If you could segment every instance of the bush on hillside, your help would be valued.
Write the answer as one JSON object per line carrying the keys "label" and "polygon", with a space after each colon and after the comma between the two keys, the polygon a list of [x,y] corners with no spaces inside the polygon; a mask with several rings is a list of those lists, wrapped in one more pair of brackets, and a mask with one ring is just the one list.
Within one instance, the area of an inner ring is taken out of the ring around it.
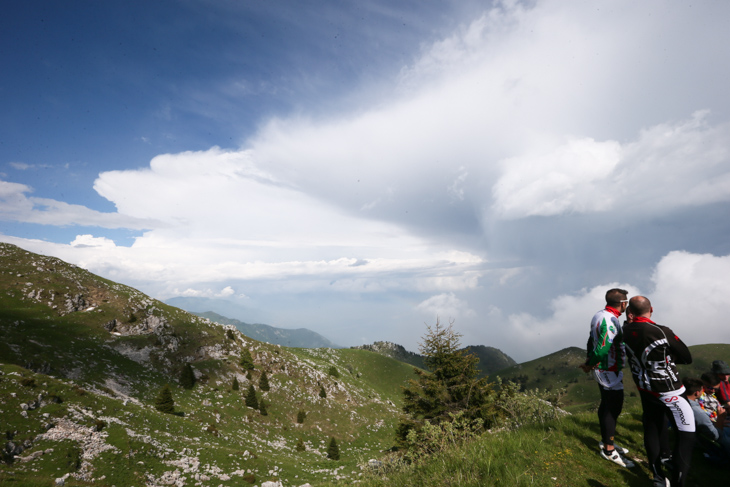
{"label": "bush on hillside", "polygon": [[296,444],[295,449],[298,452],[302,452],[306,450],[306,447],[302,438],[299,438]]}
{"label": "bush on hillside", "polygon": [[327,451],[327,458],[334,460],[340,460],[340,453],[338,445],[335,438],[331,437],[329,445]]}
{"label": "bush on hillside", "polygon": [[405,452],[404,457],[410,461],[415,461],[428,455],[443,451],[449,448],[479,436],[484,431],[482,418],[467,419],[464,410],[456,413],[449,413],[449,421],[444,421],[438,424],[424,422],[420,428],[409,429],[406,434],[406,442],[409,447]]}
{"label": "bush on hillside", "polygon": [[327,396],[326,390],[325,390],[323,386],[320,386],[319,397],[322,398],[326,398]]}
{"label": "bush on hillside", "polygon": [[304,422],[306,418],[306,412],[302,410],[299,410],[297,414],[297,423],[301,424],[304,423]]}
{"label": "bush on hillside", "polygon": [[240,385],[238,380],[237,377],[234,376],[231,388],[232,391],[237,391],[240,389]]}
{"label": "bush on hillside", "polygon": [[262,416],[267,416],[268,414],[265,403],[263,399],[262,398],[259,402],[259,411]]}
{"label": "bush on hillside", "polygon": [[251,385],[250,383],[245,400],[246,406],[254,409],[258,409],[258,401],[255,389],[252,383]]}
{"label": "bush on hillside", "polygon": [[241,357],[240,364],[244,370],[250,370],[254,369],[254,363],[253,358],[251,353],[247,348],[243,348],[241,352]]}
{"label": "bush on hillside", "polygon": [[339,372],[335,366],[333,365],[329,367],[328,373],[329,375],[334,377],[339,378],[340,376]]}
{"label": "bush on hillside", "polygon": [[181,372],[179,381],[181,386],[185,389],[192,389],[195,385],[195,381],[196,381],[194,372],[190,363],[186,363]]}
{"label": "bush on hillside", "polygon": [[259,388],[263,391],[268,391],[270,390],[270,386],[267,375],[265,371],[263,371],[260,378],[259,383]]}
{"label": "bush on hillside", "polygon": [[467,420],[481,419],[486,426],[490,425],[496,413],[493,404],[494,390],[485,378],[478,378],[479,372],[477,365],[480,359],[460,348],[460,334],[453,329],[453,322],[444,328],[437,319],[434,327],[428,326],[426,334],[420,347],[426,366],[433,372],[429,373],[414,368],[417,378],[409,380],[403,391],[404,395],[403,411],[410,417],[409,423],[416,426],[428,422],[435,424],[451,420],[454,415],[461,412]]}
{"label": "bush on hillside", "polygon": [[174,402],[170,387],[167,383],[162,389],[155,400],[155,408],[161,412],[170,414],[174,413]]}
{"label": "bush on hillside", "polygon": [[407,415],[396,428],[396,439],[398,446],[407,450],[407,455],[415,456],[443,449],[445,442],[457,442],[466,440],[492,427],[511,428],[528,423],[542,422],[559,417],[563,413],[558,407],[563,390],[550,394],[546,391],[534,391],[520,392],[520,385],[513,382],[490,384],[483,378],[478,378],[478,358],[461,350],[459,339],[461,335],[455,332],[451,323],[446,327],[441,326],[438,319],[434,327],[429,327],[420,348],[430,373],[415,369],[417,379],[409,381],[404,390],[404,411]]}

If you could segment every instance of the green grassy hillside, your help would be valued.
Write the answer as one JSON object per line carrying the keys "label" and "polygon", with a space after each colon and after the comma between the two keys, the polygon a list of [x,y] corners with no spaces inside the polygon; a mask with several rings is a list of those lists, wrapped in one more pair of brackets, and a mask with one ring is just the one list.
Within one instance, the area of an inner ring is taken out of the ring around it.
{"label": "green grassy hillside", "polygon": [[[585,361],[585,351],[576,347],[570,347],[543,357],[507,368],[495,373],[492,377],[498,376],[503,379],[517,382],[527,389],[544,389],[552,392],[562,387],[567,391],[562,400],[563,404],[571,411],[594,408],[600,400],[598,388],[591,375],[583,373],[578,367]],[[690,346],[694,364],[677,366],[682,377],[689,376],[699,377],[703,372],[709,371],[711,362],[721,358],[730,364],[730,344],[708,344]],[[637,390],[631,378],[630,369],[624,368],[625,377],[624,381],[627,404],[638,404]]]}
{"label": "green grassy hillside", "polygon": [[[594,412],[581,412],[542,424],[527,425],[515,430],[503,430],[486,434],[463,445],[452,445],[416,464],[384,463],[381,467],[367,471],[359,485],[365,487],[438,487],[447,486],[470,487],[499,486],[508,487],[530,486],[545,487],[595,487],[599,486],[622,487],[644,487],[652,485],[652,475],[647,467],[643,444],[640,406],[632,406],[625,410],[619,420],[617,441],[630,450],[628,456],[637,464],[633,469],[623,468],[601,458],[597,446],[600,436],[598,422]],[[687,485],[691,487],[720,486],[727,485],[728,470],[712,464],[696,448],[693,458]],[[339,485],[333,481],[323,485]]]}
{"label": "green grassy hillside", "polygon": [[[57,259],[39,256],[5,244],[0,245],[0,358],[0,431],[6,432],[0,485],[49,485],[53,479],[70,472],[66,485],[162,485],[184,479],[186,485],[239,485],[283,478],[287,485],[315,484],[324,478],[356,479],[360,472],[358,465],[392,446],[393,429],[399,415],[400,385],[414,373],[411,366],[367,351],[327,349],[290,349],[256,341],[240,334],[233,326],[219,325],[156,301],[133,289],[108,281]],[[171,384],[177,414],[162,414],[152,406],[163,384]],[[258,399],[265,401],[267,415],[245,406],[243,396],[251,383],[256,387]],[[198,381],[192,390],[183,389],[178,383],[184,364],[191,364]],[[338,439],[342,460],[330,461],[324,455],[330,436]],[[256,368],[248,373],[239,364],[244,348],[251,352]],[[260,391],[259,381],[263,371],[268,375],[270,390]],[[234,378],[239,382],[239,391],[232,390]],[[300,411],[307,417],[299,424]]]}

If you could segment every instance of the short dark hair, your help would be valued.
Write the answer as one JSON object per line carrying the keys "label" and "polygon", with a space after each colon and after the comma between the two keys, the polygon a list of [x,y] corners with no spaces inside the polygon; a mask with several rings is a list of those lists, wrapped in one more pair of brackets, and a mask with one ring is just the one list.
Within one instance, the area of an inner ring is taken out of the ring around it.
{"label": "short dark hair", "polygon": [[643,296],[633,296],[629,302],[629,312],[635,316],[643,315],[651,311],[652,307],[649,299]]}
{"label": "short dark hair", "polygon": [[684,378],[682,382],[686,390],[686,395],[688,396],[702,390],[703,384],[701,380],[694,378]]}
{"label": "short dark hair", "polygon": [[720,379],[716,373],[712,372],[706,372],[702,374],[700,378],[704,384],[708,385],[713,386],[719,383]]}
{"label": "short dark hair", "polygon": [[609,306],[616,307],[620,306],[621,301],[626,300],[629,291],[617,288],[612,288],[606,292],[605,298],[606,302]]}

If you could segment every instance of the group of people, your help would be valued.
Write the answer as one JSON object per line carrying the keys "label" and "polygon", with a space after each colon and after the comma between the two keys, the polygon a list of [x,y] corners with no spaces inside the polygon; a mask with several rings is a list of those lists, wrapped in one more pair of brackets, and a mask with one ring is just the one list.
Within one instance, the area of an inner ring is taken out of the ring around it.
{"label": "group of people", "polygon": [[[635,464],[625,456],[629,450],[614,443],[617,422],[623,407],[624,398],[622,369],[627,361],[640,396],[643,412],[644,443],[655,486],[667,486],[680,487],[685,485],[696,435],[725,450],[730,459],[730,421],[726,421],[726,410],[730,405],[730,367],[721,360],[713,361],[712,370],[698,379],[690,378],[680,379],[676,364],[690,364],[692,360],[690,351],[671,329],[652,321],[653,308],[648,298],[641,296],[628,297],[628,291],[615,288],[606,292],[606,307],[596,313],[591,320],[586,362],[580,366],[586,372],[592,372],[599,386],[601,397],[598,413],[601,435],[600,456],[621,466],[631,468]],[[669,423],[676,432],[675,448],[671,450],[669,444]],[[626,313],[624,325],[620,324],[619,317]],[[671,473],[671,483],[666,472],[667,468]]]}

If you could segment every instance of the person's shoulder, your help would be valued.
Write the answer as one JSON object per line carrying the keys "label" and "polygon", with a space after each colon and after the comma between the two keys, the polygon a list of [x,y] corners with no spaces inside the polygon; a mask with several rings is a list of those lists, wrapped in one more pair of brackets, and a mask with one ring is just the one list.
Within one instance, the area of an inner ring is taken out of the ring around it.
{"label": "person's shoulder", "polygon": [[603,308],[594,313],[593,318],[594,320],[599,318],[607,314],[611,314],[604,308]]}

